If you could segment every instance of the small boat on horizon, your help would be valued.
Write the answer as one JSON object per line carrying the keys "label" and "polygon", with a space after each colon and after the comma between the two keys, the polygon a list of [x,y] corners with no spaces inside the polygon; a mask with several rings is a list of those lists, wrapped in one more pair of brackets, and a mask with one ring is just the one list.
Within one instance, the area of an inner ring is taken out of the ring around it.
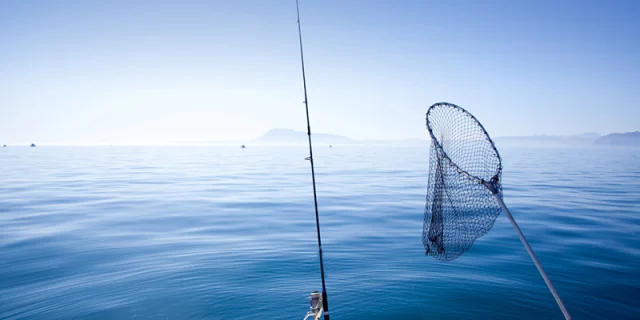
{"label": "small boat on horizon", "polygon": [[246,148],[245,145],[242,145],[241,148]]}
{"label": "small boat on horizon", "polygon": [[33,143],[29,146],[31,147],[35,147],[37,146]]}

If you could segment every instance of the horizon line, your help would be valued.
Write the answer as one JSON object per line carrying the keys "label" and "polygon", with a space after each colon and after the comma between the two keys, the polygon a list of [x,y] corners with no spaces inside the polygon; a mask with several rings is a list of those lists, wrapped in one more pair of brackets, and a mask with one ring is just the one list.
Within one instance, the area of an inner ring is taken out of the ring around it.
{"label": "horizon line", "polygon": [[[187,141],[130,141],[99,142],[95,143],[89,142],[43,142],[37,143],[33,142],[29,143],[22,142],[16,143],[0,143],[4,146],[10,147],[30,147],[31,143],[38,145],[47,146],[195,146],[218,145],[239,145],[251,143],[254,145],[277,145],[281,146],[292,145],[306,145],[302,142],[282,141],[265,142],[259,140],[272,130],[285,130],[307,135],[307,132],[291,129],[275,128],[268,131],[260,137],[248,139],[238,139]],[[428,136],[424,138],[408,138],[374,139],[369,138],[365,139],[356,139],[336,134],[320,132],[315,135],[328,135],[349,140],[349,142],[316,142],[318,143],[327,144],[344,145],[397,143],[408,142],[428,142],[431,140]],[[538,138],[542,137],[551,138],[568,138],[589,135],[600,137],[615,134],[634,132],[640,131],[630,131],[628,132],[614,132],[606,134],[601,134],[597,132],[586,132],[578,134],[566,134],[562,135],[554,134],[521,135],[499,136],[492,137],[492,139],[517,138]]]}

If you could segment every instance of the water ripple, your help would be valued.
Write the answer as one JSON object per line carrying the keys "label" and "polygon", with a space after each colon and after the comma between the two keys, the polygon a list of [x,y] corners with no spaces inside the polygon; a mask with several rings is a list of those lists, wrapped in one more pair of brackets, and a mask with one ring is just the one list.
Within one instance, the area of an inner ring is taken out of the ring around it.
{"label": "water ripple", "polygon": [[[301,319],[307,308],[306,294],[320,286],[311,180],[305,147],[250,147],[246,149],[222,147],[2,148],[0,158],[0,319],[193,319]],[[558,319],[562,316],[508,221],[502,215],[488,234],[478,240],[469,252],[448,264],[426,257],[420,240],[428,170],[428,148],[344,147],[316,148],[317,179],[327,285],[333,318],[436,319]],[[640,308],[635,297],[640,288],[640,245],[637,236],[640,232],[640,151],[617,149],[615,158],[608,149],[508,149],[500,150],[504,161],[504,192],[506,201],[575,319],[640,319]]]}

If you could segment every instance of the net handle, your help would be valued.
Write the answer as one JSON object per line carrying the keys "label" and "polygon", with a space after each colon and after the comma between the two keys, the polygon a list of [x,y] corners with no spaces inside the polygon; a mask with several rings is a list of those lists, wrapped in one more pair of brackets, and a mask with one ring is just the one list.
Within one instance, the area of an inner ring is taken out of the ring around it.
{"label": "net handle", "polygon": [[497,172],[500,172],[502,169],[502,160],[498,151],[493,141],[484,127],[473,115],[463,108],[457,105],[451,103],[445,102],[439,102],[432,105],[428,110],[426,114],[426,126],[432,140],[435,146],[448,162],[452,166],[456,168],[457,172],[463,175],[469,179],[477,182],[482,184],[486,181],[483,179],[472,175],[455,164],[445,151],[440,142],[435,136],[430,125],[429,120],[429,116],[431,112],[435,107],[440,106],[445,106],[460,110],[467,116],[468,116],[480,127],[488,141],[489,141],[493,150],[495,154],[498,159],[499,165]]}
{"label": "net handle", "polygon": [[563,302],[557,292],[550,279],[544,270],[540,262],[536,256],[517,223],[494,186],[489,182],[485,182],[484,185],[490,190],[505,213],[514,228],[530,257],[533,261],[538,271],[544,280],[548,288],[552,294],[557,304],[561,310],[566,320],[570,320],[571,317]]}

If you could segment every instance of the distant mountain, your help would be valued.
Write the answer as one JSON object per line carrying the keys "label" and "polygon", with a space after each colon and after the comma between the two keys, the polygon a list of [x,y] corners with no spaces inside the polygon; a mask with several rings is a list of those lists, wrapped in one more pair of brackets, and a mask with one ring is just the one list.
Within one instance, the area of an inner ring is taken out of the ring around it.
{"label": "distant mountain", "polygon": [[[288,129],[271,129],[261,137],[254,141],[261,143],[273,144],[284,143],[289,144],[308,143],[308,137],[306,132],[297,131]],[[312,139],[314,143],[345,144],[356,142],[355,141],[347,137],[336,135],[320,133],[312,133]]]}
{"label": "distant mountain", "polygon": [[497,144],[511,145],[516,146],[529,146],[533,145],[540,146],[566,146],[570,145],[575,146],[579,146],[592,145],[596,139],[597,139],[601,136],[597,133],[590,132],[577,135],[547,135],[525,136],[512,136],[498,137],[494,139]]}
{"label": "distant mountain", "polygon": [[614,133],[610,134],[600,137],[594,141],[594,144],[599,145],[622,146],[636,146],[640,147],[640,131],[633,132],[619,133]]}

